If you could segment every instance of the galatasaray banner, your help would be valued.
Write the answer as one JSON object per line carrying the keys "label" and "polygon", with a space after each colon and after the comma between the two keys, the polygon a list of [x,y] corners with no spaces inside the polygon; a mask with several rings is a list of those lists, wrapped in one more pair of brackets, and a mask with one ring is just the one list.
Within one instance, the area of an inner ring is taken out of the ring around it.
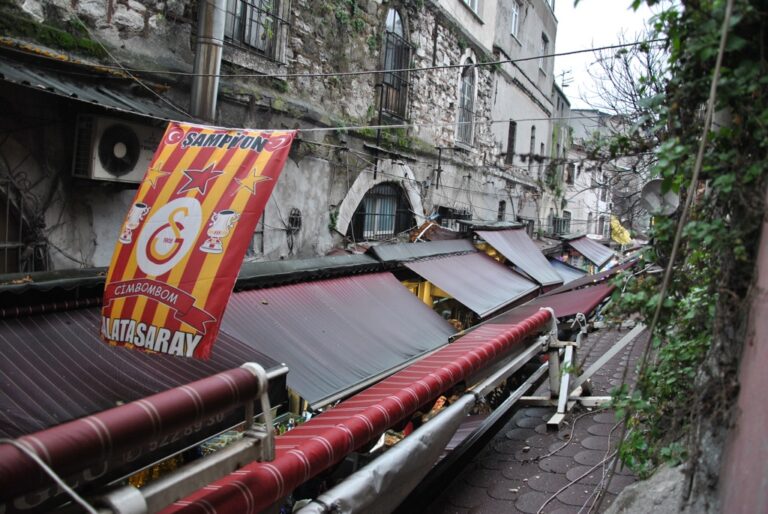
{"label": "galatasaray banner", "polygon": [[287,158],[296,131],[270,132],[226,129],[172,122],[168,127],[122,226],[108,274],[102,311],[101,337],[107,342],[140,350],[207,359],[217,335],[220,322],[255,227]]}

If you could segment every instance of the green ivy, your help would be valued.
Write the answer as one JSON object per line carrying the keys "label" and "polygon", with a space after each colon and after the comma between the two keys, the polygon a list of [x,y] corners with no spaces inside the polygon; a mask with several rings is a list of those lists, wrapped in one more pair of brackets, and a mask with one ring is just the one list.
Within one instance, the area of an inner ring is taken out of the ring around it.
{"label": "green ivy", "polygon": [[[680,255],[673,264],[672,279],[653,338],[653,351],[635,393],[630,397],[626,389],[616,391],[614,400],[621,416],[629,415],[628,435],[620,451],[626,463],[644,477],[662,463],[696,462],[700,430],[691,430],[704,420],[708,426],[728,426],[738,388],[737,373],[749,304],[749,296],[764,210],[764,195],[768,173],[768,67],[763,36],[768,29],[763,3],[757,0],[736,0],[715,108],[720,117],[708,135],[700,186],[694,191],[688,190],[701,137],[703,112],[708,97],[724,13],[725,1],[704,0],[669,4],[654,20],[657,36],[667,39],[668,69],[663,78],[666,94],[642,99],[642,128],[606,142],[602,148],[612,157],[653,150],[658,158],[652,174],[663,179],[663,189],[679,192],[682,204],[689,194],[696,199],[682,234]],[[619,279],[627,288],[615,298],[623,313],[641,313],[648,323],[658,302],[659,277],[633,278],[628,274]],[[667,266],[679,214],[669,218],[656,217],[653,229],[654,249],[643,257],[640,266],[653,262]],[[635,0],[632,4],[637,8],[643,1]],[[640,92],[645,81],[637,81]]]}

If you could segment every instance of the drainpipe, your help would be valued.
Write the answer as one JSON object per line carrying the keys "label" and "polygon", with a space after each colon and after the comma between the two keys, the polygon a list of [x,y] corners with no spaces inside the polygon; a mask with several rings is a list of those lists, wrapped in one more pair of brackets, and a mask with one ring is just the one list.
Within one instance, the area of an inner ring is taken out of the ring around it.
{"label": "drainpipe", "polygon": [[224,36],[225,18],[227,4],[226,0],[200,0],[198,4],[198,24],[196,50],[194,68],[195,77],[193,79],[191,101],[191,112],[194,116],[211,122],[215,119],[218,87]]}

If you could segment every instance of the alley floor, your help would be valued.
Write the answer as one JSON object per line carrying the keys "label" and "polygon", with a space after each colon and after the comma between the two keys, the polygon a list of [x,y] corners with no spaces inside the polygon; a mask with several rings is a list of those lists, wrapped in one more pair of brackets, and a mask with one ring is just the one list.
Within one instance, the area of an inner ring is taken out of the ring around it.
{"label": "alley floor", "polygon": [[[594,512],[597,494],[606,487],[607,476],[621,431],[614,412],[607,409],[588,409],[578,406],[567,416],[560,430],[548,432],[545,424],[555,410],[542,407],[523,407],[512,418],[472,460],[448,486],[427,511],[433,514],[490,514],[497,513],[558,514]],[[637,364],[642,354],[647,335],[645,330],[592,377],[593,395],[609,395],[611,390],[621,384],[625,374],[628,382],[634,381]],[[584,343],[579,358],[586,368],[626,334],[628,330],[603,329],[591,333]],[[619,464],[600,508],[603,512],[623,488],[635,481],[633,474]],[[535,394],[544,394],[549,386],[545,383]]]}

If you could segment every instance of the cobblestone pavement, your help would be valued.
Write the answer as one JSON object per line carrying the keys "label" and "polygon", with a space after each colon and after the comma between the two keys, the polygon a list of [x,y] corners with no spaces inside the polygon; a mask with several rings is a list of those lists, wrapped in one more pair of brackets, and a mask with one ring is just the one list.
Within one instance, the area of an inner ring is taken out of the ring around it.
{"label": "cobblestone pavement", "polygon": [[[578,406],[567,416],[560,432],[548,432],[545,424],[555,409],[539,407],[521,408],[513,417],[473,459],[451,483],[426,512],[432,513],[481,514],[506,513],[543,513],[550,514],[587,513],[594,504],[597,493],[605,487],[604,477],[610,467],[611,458],[621,431],[612,410],[586,409]],[[648,333],[642,332],[639,336],[592,377],[592,395],[608,395],[612,389],[620,384],[626,367],[628,381],[634,380],[635,371]],[[578,356],[586,368],[629,331],[604,329],[589,334]],[[628,469],[619,466],[600,509],[604,511],[623,488],[636,480]],[[547,383],[535,394],[544,394],[548,389]]]}

